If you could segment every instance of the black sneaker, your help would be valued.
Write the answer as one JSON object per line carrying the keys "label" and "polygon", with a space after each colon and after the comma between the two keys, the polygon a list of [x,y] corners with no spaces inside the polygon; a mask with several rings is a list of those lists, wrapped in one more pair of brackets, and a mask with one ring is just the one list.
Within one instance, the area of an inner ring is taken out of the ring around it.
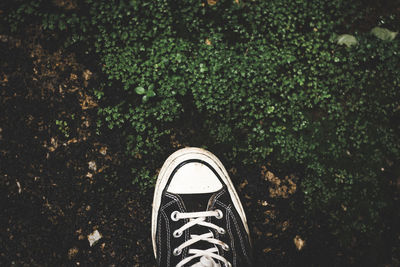
{"label": "black sneaker", "polygon": [[206,267],[243,267],[252,266],[252,257],[249,231],[245,214],[241,203],[227,172],[221,162],[211,152],[198,148],[184,148],[172,154],[165,162],[158,176],[154,194],[152,216],[152,238],[154,254],[160,267],[181,267],[185,266]]}

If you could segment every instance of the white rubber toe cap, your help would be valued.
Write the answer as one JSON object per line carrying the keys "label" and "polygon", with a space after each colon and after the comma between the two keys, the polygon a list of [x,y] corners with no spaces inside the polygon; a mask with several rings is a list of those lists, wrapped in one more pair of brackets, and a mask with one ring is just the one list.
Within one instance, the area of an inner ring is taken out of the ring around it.
{"label": "white rubber toe cap", "polygon": [[207,166],[199,162],[191,162],[181,166],[173,176],[169,185],[167,189],[168,192],[176,194],[189,194],[208,193],[215,192],[223,188],[222,184],[212,170]]}

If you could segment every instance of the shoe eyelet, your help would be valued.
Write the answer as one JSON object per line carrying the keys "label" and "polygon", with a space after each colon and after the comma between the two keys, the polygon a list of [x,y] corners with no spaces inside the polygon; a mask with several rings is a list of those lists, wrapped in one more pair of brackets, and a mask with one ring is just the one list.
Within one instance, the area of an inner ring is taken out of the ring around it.
{"label": "shoe eyelet", "polygon": [[176,238],[178,238],[182,236],[182,232],[177,230],[176,229],[173,233],[173,236]]}
{"label": "shoe eyelet", "polygon": [[217,209],[216,212],[218,213],[215,217],[218,219],[222,219],[223,217],[223,212],[219,209]]}
{"label": "shoe eyelet", "polygon": [[177,248],[176,247],[173,251],[173,255],[175,256],[179,256],[180,255],[182,251]]}
{"label": "shoe eyelet", "polygon": [[225,229],[221,228],[219,230],[218,228],[218,233],[224,235],[226,233]]}
{"label": "shoe eyelet", "polygon": [[229,251],[230,249],[229,245],[225,244],[223,244],[222,248],[224,249],[222,250]]}
{"label": "shoe eyelet", "polygon": [[178,221],[179,219],[178,220],[177,216],[179,212],[177,211],[175,211],[171,213],[171,219],[174,221]]}

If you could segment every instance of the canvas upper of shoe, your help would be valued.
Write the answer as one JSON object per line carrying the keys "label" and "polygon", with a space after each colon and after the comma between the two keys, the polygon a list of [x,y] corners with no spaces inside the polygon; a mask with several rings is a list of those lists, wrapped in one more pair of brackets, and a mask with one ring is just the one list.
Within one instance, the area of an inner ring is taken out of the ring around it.
{"label": "canvas upper of shoe", "polygon": [[[159,203],[153,206],[153,225],[152,229],[154,249],[158,264],[162,267],[182,266],[209,267],[227,267],[252,266],[251,244],[246,219],[241,204],[225,170],[220,162],[208,155],[212,154],[202,150],[189,148],[183,150],[181,154],[176,152],[165,162],[158,179],[158,187],[155,191],[160,195]],[[177,181],[190,184],[186,187],[182,185],[176,186]],[[207,181],[211,186],[202,185],[202,181]],[[183,155],[184,160],[178,160],[181,155]],[[173,184],[173,191],[168,187]],[[200,154],[201,159],[197,158],[197,154]],[[184,165],[189,168],[184,168],[179,171]]]}

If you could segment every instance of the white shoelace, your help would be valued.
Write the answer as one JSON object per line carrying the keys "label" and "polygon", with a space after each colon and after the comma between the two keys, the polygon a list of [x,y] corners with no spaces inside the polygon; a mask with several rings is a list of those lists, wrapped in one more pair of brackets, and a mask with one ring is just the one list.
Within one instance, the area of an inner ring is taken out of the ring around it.
{"label": "white shoelace", "polygon": [[[188,222],[178,229],[173,232],[173,236],[177,238],[181,236],[185,230],[196,225],[200,225],[217,230],[221,234],[225,234],[225,230],[221,227],[209,222],[205,221],[207,217],[215,217],[220,220],[223,216],[223,212],[219,210],[213,211],[196,212],[186,213],[181,213],[176,211],[171,214],[171,219],[175,221],[182,219],[190,219]],[[216,263],[213,259],[219,260],[227,265],[225,266],[232,267],[231,263],[227,261],[224,257],[218,255],[218,249],[215,247],[206,250],[190,249],[188,251],[189,256],[185,258],[176,265],[176,267],[181,267],[192,260],[199,257],[200,259],[198,263],[191,266],[193,267],[220,267],[220,264]],[[191,239],[189,239],[173,250],[173,254],[176,256],[180,255],[183,249],[199,241],[206,241],[212,244],[219,245],[226,251],[230,249],[227,244],[215,238],[211,231],[207,233],[199,235],[190,235]]]}

